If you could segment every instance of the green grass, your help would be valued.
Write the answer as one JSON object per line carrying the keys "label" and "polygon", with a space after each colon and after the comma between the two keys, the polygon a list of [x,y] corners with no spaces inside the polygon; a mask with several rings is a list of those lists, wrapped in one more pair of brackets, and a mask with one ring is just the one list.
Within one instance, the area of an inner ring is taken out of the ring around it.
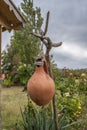
{"label": "green grass", "polygon": [[21,116],[20,107],[23,108],[24,108],[24,107],[27,103],[27,94],[26,92],[22,92],[23,88],[24,87],[16,87],[6,88],[2,87],[1,90],[1,105],[2,111],[1,109],[2,119],[2,124],[3,130],[15,130],[14,127],[15,124],[18,119],[21,123],[22,118]]}

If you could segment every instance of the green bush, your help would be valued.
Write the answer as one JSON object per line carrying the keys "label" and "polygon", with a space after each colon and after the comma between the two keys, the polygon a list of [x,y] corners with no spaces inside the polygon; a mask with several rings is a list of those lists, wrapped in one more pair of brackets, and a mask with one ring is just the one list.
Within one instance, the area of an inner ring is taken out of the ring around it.
{"label": "green bush", "polygon": [[29,64],[27,65],[23,63],[20,63],[17,69],[17,73],[14,77],[13,75],[13,82],[16,83],[20,83],[21,85],[25,85],[26,84],[28,80],[31,76],[34,70],[33,68],[35,68]]}
{"label": "green bush", "polygon": [[[22,125],[20,126],[18,121],[15,126],[16,128],[16,130],[55,130],[54,118],[52,110],[50,106],[50,105],[46,107],[39,107],[35,106],[35,103],[34,105],[30,99],[29,98],[27,106],[25,106],[24,111],[21,109],[21,113],[23,121]],[[73,125],[77,125],[78,123],[78,121],[77,121],[70,123],[68,122],[67,117],[67,113],[65,113],[58,116],[58,124],[59,130],[70,130],[70,129]]]}
{"label": "green bush", "polygon": [[54,125],[53,116],[51,115],[48,116],[45,108],[44,107],[40,108],[36,108],[36,107],[32,102],[31,100],[28,100],[28,105],[24,108],[24,112],[22,109],[21,112],[22,117],[23,121],[23,126],[18,126],[18,123],[16,123],[16,130],[20,130],[21,129],[22,130],[22,128],[25,130],[54,130]]}
{"label": "green bush", "polygon": [[4,79],[2,83],[3,86],[7,87],[11,87],[13,84],[12,79],[11,81],[11,77],[7,77],[9,78]]}

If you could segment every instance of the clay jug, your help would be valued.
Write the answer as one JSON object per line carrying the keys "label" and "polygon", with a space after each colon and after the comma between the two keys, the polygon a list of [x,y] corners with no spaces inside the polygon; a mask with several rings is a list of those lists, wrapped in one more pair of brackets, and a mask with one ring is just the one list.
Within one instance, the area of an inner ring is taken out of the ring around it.
{"label": "clay jug", "polygon": [[[50,102],[54,95],[55,91],[55,85],[53,79],[48,75],[48,71],[46,61],[41,58],[42,59],[38,58],[40,59],[37,59],[36,65],[36,69],[34,73],[30,79],[29,80],[27,86],[27,90],[30,97],[37,105],[42,106],[46,105]],[[45,68],[43,67],[44,65],[45,67]]]}
{"label": "clay jug", "polygon": [[3,81],[5,78],[5,74],[1,74],[1,76],[0,76],[2,79]]}

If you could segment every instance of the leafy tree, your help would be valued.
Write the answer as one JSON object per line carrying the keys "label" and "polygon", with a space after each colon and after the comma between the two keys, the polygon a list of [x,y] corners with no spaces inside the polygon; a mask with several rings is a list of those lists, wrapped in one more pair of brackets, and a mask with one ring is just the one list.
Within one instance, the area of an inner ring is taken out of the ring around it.
{"label": "leafy tree", "polygon": [[6,74],[10,74],[13,70],[16,71],[16,68],[20,60],[19,56],[18,56],[16,48],[13,48],[12,45],[11,43],[11,45],[7,45],[6,50],[3,51],[2,56],[2,72]]}
{"label": "leafy tree", "polygon": [[22,62],[28,64],[33,64],[34,60],[34,57],[39,53],[40,47],[39,40],[31,35],[30,33],[33,32],[38,32],[40,30],[42,23],[43,20],[41,16],[41,12],[40,8],[36,7],[35,9],[33,6],[33,1],[31,0],[23,0],[22,4],[21,2],[21,7],[22,13],[24,16],[26,20],[26,24],[23,30],[21,31],[14,31],[14,33],[12,41],[13,47],[16,48]]}
{"label": "leafy tree", "polygon": [[39,54],[40,50],[40,43],[39,39],[36,39],[38,38],[32,36],[31,33],[32,32],[38,32],[40,30],[43,20],[43,18],[41,16],[41,9],[37,7],[35,9],[33,6],[33,0],[23,0],[22,4],[21,2],[21,6],[20,10],[24,17],[26,21],[26,24],[23,30],[18,31],[14,31],[13,34],[12,39],[11,37],[11,42],[10,46],[7,46],[7,48],[4,52],[3,50],[2,61],[3,72],[11,74],[12,72],[12,74],[16,73],[12,71],[16,70],[17,72],[17,69],[20,64],[20,62],[27,65],[29,64],[33,66],[34,62],[34,58]]}

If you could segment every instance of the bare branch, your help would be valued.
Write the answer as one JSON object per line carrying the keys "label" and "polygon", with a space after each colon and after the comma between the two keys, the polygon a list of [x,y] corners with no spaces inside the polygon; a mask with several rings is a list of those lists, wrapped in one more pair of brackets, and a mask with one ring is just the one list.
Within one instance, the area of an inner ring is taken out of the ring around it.
{"label": "bare branch", "polygon": [[52,42],[50,38],[49,37],[45,37],[44,35],[43,39],[47,40],[48,44],[48,46],[53,44],[52,43]]}
{"label": "bare branch", "polygon": [[47,14],[46,23],[45,24],[45,28],[43,34],[45,36],[47,32],[48,28],[49,18],[50,12],[48,10]]}
{"label": "bare branch", "polygon": [[53,42],[52,47],[58,47],[62,45],[62,42],[58,42],[60,43],[54,43]]}
{"label": "bare branch", "polygon": [[40,29],[39,32],[40,35],[43,36],[44,36],[44,33],[42,29]]}
{"label": "bare branch", "polygon": [[33,35],[34,35],[34,36],[39,38],[42,39],[42,36],[39,34],[33,33],[29,33]]}
{"label": "bare branch", "polygon": [[47,40],[43,39],[43,41],[42,41],[45,46],[49,45],[48,44]]}

